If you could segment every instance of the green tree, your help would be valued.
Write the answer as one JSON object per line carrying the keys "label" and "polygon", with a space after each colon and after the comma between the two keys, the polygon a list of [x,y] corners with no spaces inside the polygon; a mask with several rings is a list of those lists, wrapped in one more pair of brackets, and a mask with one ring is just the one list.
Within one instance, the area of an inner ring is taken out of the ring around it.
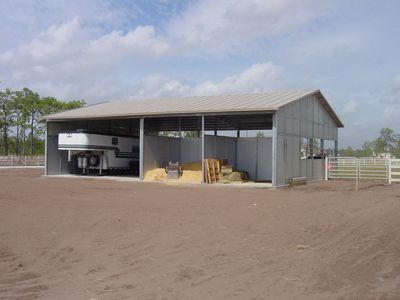
{"label": "green tree", "polygon": [[362,146],[362,150],[360,150],[360,157],[370,157],[374,156],[374,143],[372,142],[364,142],[364,144]]}
{"label": "green tree", "polygon": [[13,120],[12,107],[12,99],[14,92],[9,89],[6,89],[3,91],[0,90],[0,114],[1,118],[0,127],[2,130],[2,137],[4,150],[3,151],[4,155],[8,156],[9,150],[9,145],[8,140],[9,134],[9,130],[12,125]]}
{"label": "green tree", "polygon": [[339,150],[339,156],[346,157],[355,157],[357,156],[356,152],[352,147],[348,146],[348,148]]}
{"label": "green tree", "polygon": [[397,135],[396,138],[395,147],[392,149],[391,154],[396,158],[400,158],[400,135]]}
{"label": "green tree", "polygon": [[198,138],[199,136],[197,131],[184,131],[182,134],[184,138]]}
{"label": "green tree", "polygon": [[11,151],[15,154],[19,155],[26,154],[29,147],[31,155],[43,152],[43,134],[45,131],[45,123],[41,118],[45,115],[81,107],[86,103],[82,100],[75,100],[67,102],[60,101],[53,97],[40,97],[38,93],[32,91],[28,88],[24,88],[19,91],[11,91],[9,88],[4,91],[0,91],[0,127],[1,139],[4,149],[2,152],[6,155]]}
{"label": "green tree", "polygon": [[387,154],[392,152],[392,150],[396,148],[397,141],[398,139],[396,135],[392,129],[388,128],[384,128],[380,130],[380,136],[376,139],[373,141],[374,145],[375,155],[383,154],[386,157]]}
{"label": "green tree", "polygon": [[264,137],[264,133],[262,131],[258,131],[256,134],[256,137],[259,138]]}
{"label": "green tree", "polygon": [[[35,130],[38,123],[38,120],[40,116],[40,106],[41,106],[39,94],[34,92],[29,89],[25,87],[22,91],[23,95],[23,110],[24,114],[28,117],[29,122],[27,127],[30,129],[30,136],[29,134],[30,142],[30,154],[34,156],[35,144]],[[24,137],[25,139],[25,134]]]}
{"label": "green tree", "polygon": [[26,109],[25,98],[25,91],[16,91],[12,99],[12,103],[14,119],[15,133],[16,133],[15,142],[15,146],[14,153],[17,155],[21,155],[25,150],[23,151],[22,147],[25,148],[25,144],[21,142],[21,136],[25,142],[25,140],[28,118],[28,114]]}

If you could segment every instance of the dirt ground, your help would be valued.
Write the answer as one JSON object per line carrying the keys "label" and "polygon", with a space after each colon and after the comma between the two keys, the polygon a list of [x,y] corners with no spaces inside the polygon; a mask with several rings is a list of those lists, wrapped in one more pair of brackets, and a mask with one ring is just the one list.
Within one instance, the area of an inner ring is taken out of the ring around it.
{"label": "dirt ground", "polygon": [[291,189],[254,189],[192,185],[179,186],[156,183],[122,182],[88,179],[45,178],[41,176],[41,170],[2,170],[0,172],[0,299],[400,299],[400,185],[386,186],[382,184],[362,183],[360,192],[355,193],[353,183],[336,181],[316,183]]}

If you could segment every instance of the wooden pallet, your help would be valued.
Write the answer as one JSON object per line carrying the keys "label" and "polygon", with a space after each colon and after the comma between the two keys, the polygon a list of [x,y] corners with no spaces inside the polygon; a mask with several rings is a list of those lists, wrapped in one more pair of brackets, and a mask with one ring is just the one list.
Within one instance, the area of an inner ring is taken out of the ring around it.
{"label": "wooden pallet", "polygon": [[220,178],[220,161],[216,159],[205,159],[204,164],[205,162],[205,182],[208,183],[215,183],[219,182]]}

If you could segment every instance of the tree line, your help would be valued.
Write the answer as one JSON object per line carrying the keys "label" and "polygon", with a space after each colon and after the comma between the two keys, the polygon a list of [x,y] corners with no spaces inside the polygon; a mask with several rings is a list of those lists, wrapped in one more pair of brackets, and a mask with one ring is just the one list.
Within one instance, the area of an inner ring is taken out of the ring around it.
{"label": "tree line", "polygon": [[44,153],[44,142],[45,122],[41,120],[41,117],[50,114],[81,107],[86,104],[83,100],[61,101],[53,97],[42,97],[37,93],[27,88],[20,90],[12,90],[7,88],[0,91],[0,131],[1,135],[0,144],[0,154],[5,156],[10,155],[38,155]]}
{"label": "tree line", "polygon": [[393,157],[400,158],[400,134],[395,133],[393,129],[387,128],[381,129],[378,137],[372,141],[368,141],[363,144],[361,149],[354,149],[349,146],[349,147],[345,149],[339,150],[339,155],[345,157],[381,157],[388,158],[389,156]]}

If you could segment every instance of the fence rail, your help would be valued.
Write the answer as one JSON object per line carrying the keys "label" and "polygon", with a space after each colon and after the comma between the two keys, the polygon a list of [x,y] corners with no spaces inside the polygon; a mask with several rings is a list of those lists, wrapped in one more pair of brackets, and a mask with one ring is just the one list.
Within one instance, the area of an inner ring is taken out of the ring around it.
{"label": "fence rail", "polygon": [[0,156],[0,167],[43,167],[45,164],[45,160],[44,156]]}
{"label": "fence rail", "polygon": [[400,182],[400,159],[370,158],[339,157],[328,157],[326,163],[326,179],[344,179],[367,180],[379,180],[387,182]]}
{"label": "fence rail", "polygon": [[400,182],[400,159],[391,159],[391,163],[390,168],[391,166],[390,170],[391,182]]}

